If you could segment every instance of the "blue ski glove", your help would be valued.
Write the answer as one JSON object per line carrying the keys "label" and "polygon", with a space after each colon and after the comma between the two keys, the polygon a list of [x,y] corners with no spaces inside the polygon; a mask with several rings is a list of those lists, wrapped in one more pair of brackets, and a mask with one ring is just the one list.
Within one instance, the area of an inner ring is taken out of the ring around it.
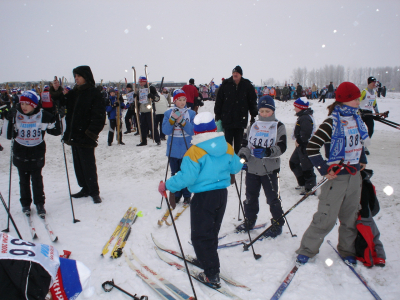
{"label": "blue ski glove", "polygon": [[253,150],[253,156],[257,158],[261,159],[265,157],[265,148],[256,148],[254,149]]}

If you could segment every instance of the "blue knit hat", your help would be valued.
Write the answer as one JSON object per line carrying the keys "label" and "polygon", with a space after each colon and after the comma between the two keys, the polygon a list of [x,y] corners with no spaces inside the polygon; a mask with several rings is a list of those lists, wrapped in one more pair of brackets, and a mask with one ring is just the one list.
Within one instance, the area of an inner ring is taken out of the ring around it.
{"label": "blue knit hat", "polygon": [[37,92],[31,91],[25,91],[24,94],[23,92],[19,101],[21,103],[26,103],[30,105],[35,108],[36,108],[39,102],[40,98],[36,93]]}
{"label": "blue knit hat", "polygon": [[306,97],[302,97],[298,98],[294,103],[294,106],[302,110],[307,109],[309,106],[309,102]]}
{"label": "blue knit hat", "polygon": [[267,95],[266,95],[262,97],[261,97],[258,102],[258,109],[264,108],[268,108],[274,111],[275,111],[275,104],[273,98]]}

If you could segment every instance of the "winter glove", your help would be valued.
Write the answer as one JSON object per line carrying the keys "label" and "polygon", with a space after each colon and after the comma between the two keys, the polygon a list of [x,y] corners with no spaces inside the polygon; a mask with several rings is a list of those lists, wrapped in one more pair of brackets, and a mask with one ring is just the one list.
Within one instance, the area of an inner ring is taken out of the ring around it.
{"label": "winter glove", "polygon": [[172,113],[170,118],[175,122],[176,120],[177,122],[177,119],[181,117],[180,111],[178,110],[177,110]]}
{"label": "winter glove", "polygon": [[115,107],[119,106],[119,102],[117,101],[115,102],[114,102],[113,106]]}
{"label": "winter glove", "polygon": [[160,181],[158,188],[158,190],[163,197],[167,198],[166,191],[166,185],[164,181]]}
{"label": "winter glove", "polygon": [[150,99],[155,100],[155,96],[153,94],[149,93],[148,95],[148,99]]}
{"label": "winter glove", "polygon": [[249,160],[251,156],[250,149],[246,147],[242,147],[239,152],[238,155],[240,158],[244,157],[246,162],[249,161]]}
{"label": "winter glove", "polygon": [[253,156],[257,158],[261,159],[265,157],[265,148],[256,148],[254,149],[253,150]]}

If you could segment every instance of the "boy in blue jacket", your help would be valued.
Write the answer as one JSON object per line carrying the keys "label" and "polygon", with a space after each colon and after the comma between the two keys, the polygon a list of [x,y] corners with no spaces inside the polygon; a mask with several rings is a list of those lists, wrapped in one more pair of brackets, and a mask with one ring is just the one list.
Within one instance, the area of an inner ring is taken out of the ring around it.
{"label": "boy in blue jacket", "polygon": [[227,188],[231,183],[233,175],[239,172],[243,166],[231,145],[226,142],[223,132],[216,132],[217,128],[211,112],[198,113],[194,120],[194,131],[195,135],[192,140],[192,145],[186,153],[182,161],[181,170],[165,183],[161,182],[159,188],[160,193],[164,193],[166,189],[175,192],[185,187],[194,194],[191,203],[191,239],[198,260],[205,271],[198,274],[198,279],[215,287],[220,287],[219,273],[220,269],[219,259],[217,251],[218,243],[218,235],[227,203]]}
{"label": "boy in blue jacket", "polygon": [[[180,169],[183,157],[186,152],[191,145],[192,137],[194,135],[193,126],[194,125],[193,120],[197,113],[186,107],[186,103],[187,99],[184,90],[178,89],[173,92],[173,101],[175,106],[165,112],[162,126],[162,130],[165,135],[168,135],[166,156],[171,158],[169,160],[171,171],[171,176],[174,176]],[[185,205],[190,203],[191,194],[186,187],[175,192],[175,203],[178,203],[183,195]]]}
{"label": "boy in blue jacket", "polygon": [[[109,97],[109,102],[107,106],[106,107],[106,111],[108,115],[109,121],[108,147],[109,146],[111,146],[114,136],[114,130],[115,132],[117,125],[116,120],[117,108],[119,104],[121,109],[120,112],[120,116],[117,118],[121,118],[122,113],[122,109],[126,108],[123,102],[119,103],[116,96],[114,88],[109,91],[110,96]],[[121,145],[125,145],[122,141],[122,126],[120,126],[119,141]],[[118,135],[117,133],[116,138]]]}

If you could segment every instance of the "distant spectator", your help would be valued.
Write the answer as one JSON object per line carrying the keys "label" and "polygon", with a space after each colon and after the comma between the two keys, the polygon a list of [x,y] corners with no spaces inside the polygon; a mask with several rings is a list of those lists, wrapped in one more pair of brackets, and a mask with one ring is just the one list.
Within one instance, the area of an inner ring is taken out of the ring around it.
{"label": "distant spectator", "polygon": [[330,82],[329,87],[328,85],[328,90],[327,97],[330,99],[334,98],[333,97],[334,91],[333,82]]}

